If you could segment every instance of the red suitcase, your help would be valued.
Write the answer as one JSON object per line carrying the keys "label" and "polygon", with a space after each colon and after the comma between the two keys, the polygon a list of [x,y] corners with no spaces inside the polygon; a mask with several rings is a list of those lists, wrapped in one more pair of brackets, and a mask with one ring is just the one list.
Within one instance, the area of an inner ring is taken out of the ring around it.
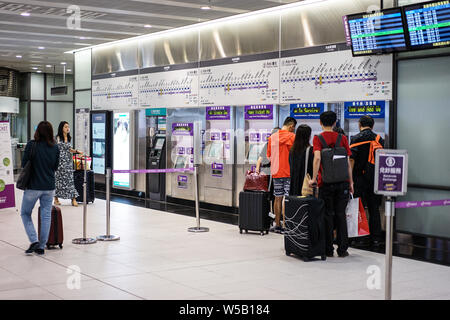
{"label": "red suitcase", "polygon": [[[48,241],[47,242],[47,249],[50,249],[55,246],[59,246],[62,250],[63,246],[63,223],[62,219],[61,210],[59,207],[52,206],[51,217],[51,224]],[[41,221],[40,216],[40,206],[38,212],[38,232],[40,236]]]}

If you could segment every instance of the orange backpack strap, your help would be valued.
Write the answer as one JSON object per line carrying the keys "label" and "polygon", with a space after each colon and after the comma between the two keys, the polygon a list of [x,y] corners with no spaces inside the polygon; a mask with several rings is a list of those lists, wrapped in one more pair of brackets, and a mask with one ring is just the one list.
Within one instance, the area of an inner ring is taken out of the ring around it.
{"label": "orange backpack strap", "polygon": [[362,141],[364,142],[355,143],[350,145],[350,148],[356,147],[361,145],[371,143],[371,141]]}

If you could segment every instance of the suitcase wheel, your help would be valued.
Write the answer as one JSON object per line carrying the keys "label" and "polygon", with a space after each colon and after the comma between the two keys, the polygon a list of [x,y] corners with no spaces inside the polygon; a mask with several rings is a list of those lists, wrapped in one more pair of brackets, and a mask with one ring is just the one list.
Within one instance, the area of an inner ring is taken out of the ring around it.
{"label": "suitcase wheel", "polygon": [[325,261],[326,260],[326,256],[324,255],[322,255],[321,258],[322,261]]}
{"label": "suitcase wheel", "polygon": [[286,253],[286,256],[290,256],[291,253],[288,251],[284,252]]}
{"label": "suitcase wheel", "polygon": [[243,230],[241,229],[240,229],[240,233],[241,235]]}
{"label": "suitcase wheel", "polygon": [[303,259],[304,262],[309,262],[310,260],[308,257],[304,256]]}
{"label": "suitcase wheel", "polygon": [[245,231],[246,235],[248,232],[247,228]]}
{"label": "suitcase wheel", "polygon": [[269,234],[269,230],[266,230],[266,234]]}
{"label": "suitcase wheel", "polygon": [[264,236],[264,231],[261,231],[260,234],[262,236]]}
{"label": "suitcase wheel", "polygon": [[63,247],[63,245],[61,244],[59,244],[59,248],[62,249]]}

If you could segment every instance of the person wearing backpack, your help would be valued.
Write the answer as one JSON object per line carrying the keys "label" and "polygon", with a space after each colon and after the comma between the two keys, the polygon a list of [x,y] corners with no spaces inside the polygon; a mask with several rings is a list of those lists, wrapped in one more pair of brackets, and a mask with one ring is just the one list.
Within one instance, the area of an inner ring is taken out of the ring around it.
{"label": "person wearing backpack", "polygon": [[351,161],[355,186],[355,197],[361,197],[363,202],[368,209],[369,213],[369,227],[370,233],[369,240],[371,246],[379,246],[383,240],[381,233],[381,220],[379,208],[381,204],[381,196],[375,195],[374,192],[375,154],[375,150],[384,148],[384,141],[380,136],[373,132],[374,120],[371,116],[362,116],[359,120],[359,127],[360,133],[352,137],[350,147],[352,152]]}
{"label": "person wearing backpack", "polygon": [[349,198],[349,192],[353,194],[353,182],[350,161],[351,152],[349,146],[347,138],[343,135],[333,130],[337,120],[337,116],[335,112],[331,111],[326,111],[320,115],[320,123],[323,129],[322,133],[314,137],[313,142],[314,159],[313,164],[313,176],[310,182],[310,187],[319,186],[319,197],[324,200],[326,213],[324,220],[325,228],[326,254],[329,258],[334,256],[333,237],[333,229],[336,228],[337,238],[337,252],[339,257],[344,257],[348,256],[348,238],[346,216],[345,212]]}

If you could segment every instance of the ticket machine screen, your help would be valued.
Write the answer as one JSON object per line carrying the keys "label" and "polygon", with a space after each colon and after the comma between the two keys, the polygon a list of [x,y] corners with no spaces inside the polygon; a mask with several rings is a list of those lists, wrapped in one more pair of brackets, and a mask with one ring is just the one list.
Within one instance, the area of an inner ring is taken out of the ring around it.
{"label": "ticket machine screen", "polygon": [[164,139],[157,139],[157,141],[155,145],[155,149],[160,150],[163,148],[164,143]]}
{"label": "ticket machine screen", "polygon": [[222,158],[223,144],[224,143],[219,142],[215,142],[211,144],[209,152],[208,157],[213,158],[220,159]]}
{"label": "ticket machine screen", "polygon": [[258,159],[263,146],[262,144],[251,144],[250,147],[248,155],[248,161],[251,162],[256,162]]}
{"label": "ticket machine screen", "polygon": [[186,162],[186,157],[182,156],[178,156],[176,160],[175,167],[176,169],[181,168],[185,168]]}

